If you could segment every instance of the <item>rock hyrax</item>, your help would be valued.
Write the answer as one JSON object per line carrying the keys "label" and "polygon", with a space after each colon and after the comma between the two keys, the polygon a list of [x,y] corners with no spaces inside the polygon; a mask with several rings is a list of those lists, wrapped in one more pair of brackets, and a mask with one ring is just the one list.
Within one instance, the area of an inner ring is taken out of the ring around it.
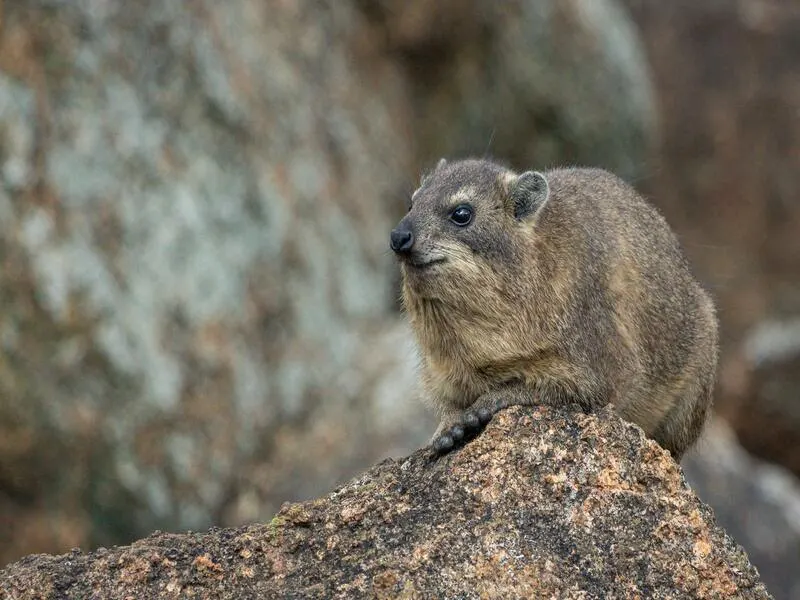
{"label": "rock hyrax", "polygon": [[517,173],[490,160],[471,159],[448,162],[443,158],[412,195],[410,210],[391,233],[391,247],[401,261],[403,302],[420,350],[422,383],[426,399],[442,418],[432,440],[434,450],[443,454],[479,431],[496,411],[513,404],[578,404],[587,412],[611,402],[618,415],[638,425],[678,460],[699,436],[711,407],[717,360],[718,328],[713,301],[694,278],[676,238],[663,217],[625,182],[600,168],[565,168]]}

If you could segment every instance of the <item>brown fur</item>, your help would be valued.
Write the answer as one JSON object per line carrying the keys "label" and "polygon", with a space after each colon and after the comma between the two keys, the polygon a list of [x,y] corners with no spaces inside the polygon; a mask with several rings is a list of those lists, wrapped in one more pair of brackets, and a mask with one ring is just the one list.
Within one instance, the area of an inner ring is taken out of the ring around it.
{"label": "brown fur", "polygon": [[[412,207],[400,225],[414,232],[414,247],[401,263],[404,305],[421,352],[421,376],[427,399],[442,417],[437,434],[454,424],[466,410],[501,400],[506,404],[577,402],[589,411],[610,402],[621,416],[635,423],[679,459],[700,434],[710,408],[717,361],[717,324],[713,302],[693,277],[675,236],[661,215],[622,180],[600,169],[563,168],[542,172],[547,184],[542,207],[521,217],[515,216],[514,197],[520,197],[518,174],[487,160],[467,160],[440,164],[414,194]],[[461,202],[474,208],[474,221],[467,227],[458,227],[449,220],[448,211]],[[421,269],[411,264],[433,258],[444,261]]]}

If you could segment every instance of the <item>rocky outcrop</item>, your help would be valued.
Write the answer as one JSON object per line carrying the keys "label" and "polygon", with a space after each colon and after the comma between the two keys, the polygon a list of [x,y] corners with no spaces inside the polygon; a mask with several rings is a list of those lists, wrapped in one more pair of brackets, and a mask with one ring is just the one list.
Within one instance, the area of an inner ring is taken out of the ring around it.
{"label": "rocky outcrop", "polygon": [[696,449],[684,458],[682,465],[687,481],[701,500],[712,507],[717,521],[729,535],[745,548],[752,563],[758,569],[764,583],[776,598],[800,598],[800,581],[797,570],[800,541],[800,481],[785,469],[753,457],[740,446],[733,431],[722,419],[715,419],[709,425]]}
{"label": "rocky outcrop", "polygon": [[[433,422],[414,399],[413,355],[396,316],[393,267],[385,238],[429,155],[484,150],[496,126],[494,150],[532,163],[595,156],[613,143],[608,166],[623,169],[640,154],[648,103],[607,104],[607,85],[625,85],[626,97],[647,99],[647,82],[635,57],[635,36],[610,2],[564,3],[564,11],[544,14],[542,2],[514,2],[508,17],[496,13],[452,38],[451,54],[425,83],[413,60],[431,46],[427,35],[388,36],[377,3],[297,1],[78,0],[0,3],[0,467],[0,564],[26,553],[131,541],[157,528],[177,530],[247,522],[273,513],[284,499],[314,497],[382,457],[418,446],[431,434]],[[473,5],[416,3],[416,21],[427,22],[443,7],[451,25],[429,31],[456,31],[458,22],[478,18]],[[576,94],[571,69],[599,74],[590,87]],[[475,127],[473,111],[491,118]],[[443,103],[435,98],[456,86]],[[474,35],[490,35],[479,47]]]}
{"label": "rocky outcrop", "polygon": [[0,590],[14,598],[96,597],[333,598],[453,598],[614,597],[770,598],[743,551],[715,524],[712,514],[690,491],[671,457],[635,427],[604,411],[595,417],[563,410],[511,408],[499,413],[484,433],[460,450],[435,461],[426,448],[400,460],[387,460],[322,499],[286,505],[270,523],[189,535],[157,534],[126,547],[57,556],[30,556],[0,572]]}

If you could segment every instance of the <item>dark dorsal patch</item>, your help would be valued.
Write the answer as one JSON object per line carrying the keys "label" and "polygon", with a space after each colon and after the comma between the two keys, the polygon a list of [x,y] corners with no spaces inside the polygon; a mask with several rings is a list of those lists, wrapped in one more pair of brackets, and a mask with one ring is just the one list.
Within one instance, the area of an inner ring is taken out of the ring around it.
{"label": "dark dorsal patch", "polygon": [[534,216],[539,213],[549,199],[549,185],[543,174],[537,171],[525,171],[511,184],[509,193],[515,219],[522,220]]}

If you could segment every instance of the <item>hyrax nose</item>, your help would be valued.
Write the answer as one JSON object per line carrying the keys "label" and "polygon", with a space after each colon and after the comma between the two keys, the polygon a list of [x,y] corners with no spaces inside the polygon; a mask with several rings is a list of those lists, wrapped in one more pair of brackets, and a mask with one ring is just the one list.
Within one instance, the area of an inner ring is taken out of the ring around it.
{"label": "hyrax nose", "polygon": [[392,230],[390,237],[390,245],[392,250],[397,253],[407,253],[412,248],[414,241],[414,237],[411,230],[399,227]]}

